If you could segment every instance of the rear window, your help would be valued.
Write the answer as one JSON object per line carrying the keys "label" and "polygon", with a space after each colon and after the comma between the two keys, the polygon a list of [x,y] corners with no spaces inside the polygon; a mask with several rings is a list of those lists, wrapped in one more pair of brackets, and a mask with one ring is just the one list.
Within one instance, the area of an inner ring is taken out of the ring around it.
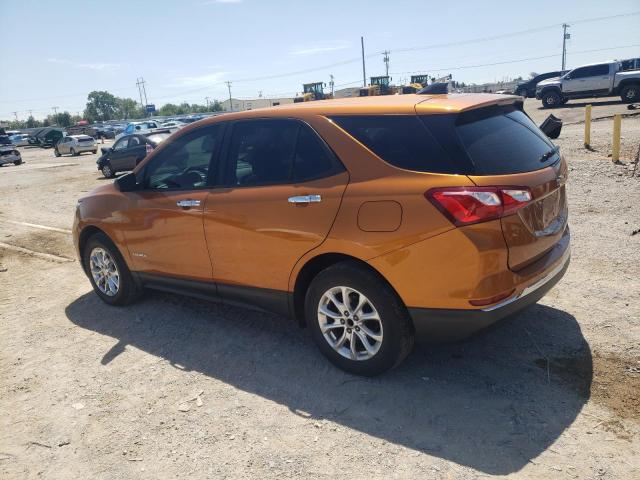
{"label": "rear window", "polygon": [[450,174],[483,175],[513,174],[541,169],[556,162],[558,158],[557,153],[549,154],[555,147],[525,113],[512,106],[492,106],[458,114],[403,115],[335,116],[332,120],[383,160],[392,165],[403,169],[422,172]]}
{"label": "rear window", "polygon": [[476,170],[476,174],[493,175],[521,173],[540,169],[557,162],[557,154],[548,155],[555,147],[538,128],[527,115],[517,109],[487,108],[462,114],[456,121],[456,131],[468,155]]}
{"label": "rear window", "polygon": [[438,173],[459,173],[460,169],[456,167],[450,155],[426,128],[416,115],[381,115],[379,116],[336,116],[330,118],[338,125],[379,157],[394,166],[404,169],[416,171]]}

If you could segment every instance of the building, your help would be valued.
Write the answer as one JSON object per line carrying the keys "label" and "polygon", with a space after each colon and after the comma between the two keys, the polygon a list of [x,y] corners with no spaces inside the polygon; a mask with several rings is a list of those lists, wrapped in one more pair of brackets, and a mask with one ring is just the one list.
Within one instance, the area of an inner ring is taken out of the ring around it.
{"label": "building", "polygon": [[239,99],[233,98],[231,99],[232,109],[230,109],[230,100],[228,99],[222,102],[221,105],[224,111],[242,111],[263,108],[285,104],[293,103],[294,99],[292,98],[261,98],[249,99]]}

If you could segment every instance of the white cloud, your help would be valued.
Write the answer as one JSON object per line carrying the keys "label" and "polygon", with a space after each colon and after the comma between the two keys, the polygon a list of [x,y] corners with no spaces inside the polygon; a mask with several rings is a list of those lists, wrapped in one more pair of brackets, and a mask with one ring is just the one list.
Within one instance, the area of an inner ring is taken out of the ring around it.
{"label": "white cloud", "polygon": [[122,66],[120,64],[112,63],[81,63],[73,62],[68,60],[55,58],[49,58],[46,60],[50,63],[53,63],[65,65],[68,65],[75,68],[86,69],[97,71],[113,71],[118,69]]}
{"label": "white cloud", "polygon": [[201,75],[191,76],[183,76],[175,78],[173,82],[167,85],[169,87],[175,87],[180,88],[185,87],[189,88],[194,87],[200,87],[211,86],[214,84],[222,82],[228,72],[216,72],[214,73],[209,73]]}
{"label": "white cloud", "polygon": [[291,55],[301,56],[305,56],[342,50],[349,48],[349,44],[335,44],[333,45],[316,45],[310,46],[298,47],[290,51]]}

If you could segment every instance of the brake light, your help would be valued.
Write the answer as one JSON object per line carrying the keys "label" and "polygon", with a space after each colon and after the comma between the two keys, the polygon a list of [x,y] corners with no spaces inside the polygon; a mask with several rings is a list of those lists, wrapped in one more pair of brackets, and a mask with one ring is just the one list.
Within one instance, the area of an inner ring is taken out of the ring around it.
{"label": "brake light", "polygon": [[425,197],[451,221],[457,226],[467,225],[496,219],[513,214],[532,200],[532,194],[529,188],[525,187],[448,187],[446,188],[435,188],[425,192]]}

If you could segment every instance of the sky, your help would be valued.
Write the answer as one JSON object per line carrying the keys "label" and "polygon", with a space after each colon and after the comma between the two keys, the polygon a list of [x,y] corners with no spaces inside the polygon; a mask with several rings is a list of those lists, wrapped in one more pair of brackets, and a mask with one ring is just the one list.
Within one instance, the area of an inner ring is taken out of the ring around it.
{"label": "sky", "polygon": [[[397,85],[413,72],[441,76],[451,73],[457,82],[483,83],[561,68],[562,22],[570,23],[567,62],[569,69],[587,63],[640,56],[640,1],[618,0],[612,3],[592,0],[478,1],[437,2],[393,0],[325,0],[321,1],[265,0],[71,0],[46,1],[26,0],[0,0],[2,54],[0,65],[0,119],[26,119],[30,111],[37,119],[53,113],[52,107],[75,114],[84,109],[89,91],[102,90],[140,101],[135,79],[143,76],[149,103],[205,103],[205,98],[224,100],[229,97],[226,82],[230,81],[233,98],[294,96],[303,83],[322,81],[328,83],[334,74],[336,89],[362,85],[362,72],[360,36],[364,36],[367,76],[385,74],[382,51],[390,50],[390,74]],[[599,20],[585,20],[614,15],[618,17]]]}

